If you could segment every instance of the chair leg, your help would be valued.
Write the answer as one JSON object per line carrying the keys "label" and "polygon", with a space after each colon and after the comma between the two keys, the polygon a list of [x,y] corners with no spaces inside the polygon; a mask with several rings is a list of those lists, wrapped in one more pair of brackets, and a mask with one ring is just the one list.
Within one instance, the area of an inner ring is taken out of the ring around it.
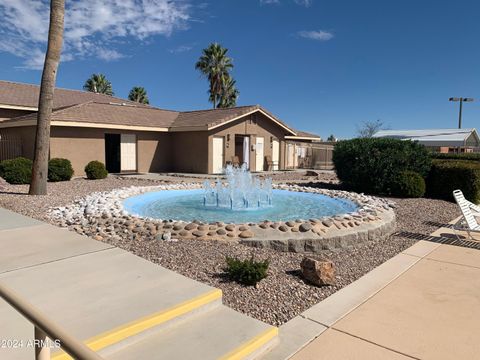
{"label": "chair leg", "polygon": [[454,226],[453,228],[452,228],[456,237],[458,241],[461,241],[461,239],[456,229],[455,228]]}

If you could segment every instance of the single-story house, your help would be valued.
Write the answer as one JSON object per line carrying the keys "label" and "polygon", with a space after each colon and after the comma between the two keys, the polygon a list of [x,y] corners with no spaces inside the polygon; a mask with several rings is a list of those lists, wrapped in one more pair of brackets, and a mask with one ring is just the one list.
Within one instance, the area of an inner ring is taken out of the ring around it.
{"label": "single-story house", "polygon": [[[227,163],[246,163],[252,171],[287,169],[287,143],[306,144],[321,141],[319,136],[296,130],[259,105],[245,106],[223,109],[188,111],[183,112],[167,110],[106,95],[82,91],[56,88],[54,98],[54,107],[51,119],[50,158],[60,157],[70,159],[77,175],[82,175],[88,161],[97,160],[105,163],[109,172],[161,172],[220,173]],[[20,156],[33,157],[39,87],[35,85],[0,81],[0,158]]]}
{"label": "single-story house", "polygon": [[437,129],[415,130],[381,130],[374,134],[373,137],[382,138],[391,138],[416,141],[425,146],[435,151],[443,153],[456,152],[472,152],[480,150],[480,139],[476,129],[472,128],[468,129]]}

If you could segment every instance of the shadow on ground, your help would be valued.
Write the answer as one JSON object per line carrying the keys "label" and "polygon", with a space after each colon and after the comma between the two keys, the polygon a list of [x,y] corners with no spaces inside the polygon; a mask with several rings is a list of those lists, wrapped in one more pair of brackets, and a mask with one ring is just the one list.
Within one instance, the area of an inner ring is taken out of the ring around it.
{"label": "shadow on ground", "polygon": [[395,236],[397,236],[417,240],[422,240],[437,243],[457,246],[476,249],[480,250],[480,242],[474,241],[469,240],[462,236],[458,239],[456,235],[447,233],[443,233],[438,236],[434,236],[417,233],[410,232],[406,231],[402,231],[392,234]]}

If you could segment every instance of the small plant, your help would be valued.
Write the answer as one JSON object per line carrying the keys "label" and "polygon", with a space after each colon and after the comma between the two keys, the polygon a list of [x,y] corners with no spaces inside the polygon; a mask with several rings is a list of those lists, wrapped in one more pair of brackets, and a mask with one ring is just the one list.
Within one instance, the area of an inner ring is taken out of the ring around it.
{"label": "small plant", "polygon": [[237,258],[234,258],[226,256],[226,262],[227,266],[225,270],[229,277],[234,280],[245,285],[249,285],[253,286],[263,279],[267,277],[267,273],[269,265],[269,260],[259,261],[254,260],[253,256],[249,259],[245,260],[241,260]]}
{"label": "small plant", "polygon": [[91,161],[86,165],[85,170],[86,175],[88,179],[94,180],[99,179],[103,179],[107,177],[108,173],[103,163],[98,161]]}
{"label": "small plant", "polygon": [[415,172],[411,171],[404,171],[398,175],[394,182],[393,191],[394,195],[401,197],[413,198],[417,198],[422,197],[425,193],[426,187],[424,178],[419,174]]}
{"label": "small plant", "polygon": [[32,162],[30,159],[19,157],[18,158],[7,160],[0,162],[0,176],[6,181],[11,184],[29,184],[31,180],[32,174]]}
{"label": "small plant", "polygon": [[48,166],[48,180],[52,182],[64,181],[68,181],[72,178],[74,171],[71,163],[68,159],[58,158],[54,158],[49,161]]}

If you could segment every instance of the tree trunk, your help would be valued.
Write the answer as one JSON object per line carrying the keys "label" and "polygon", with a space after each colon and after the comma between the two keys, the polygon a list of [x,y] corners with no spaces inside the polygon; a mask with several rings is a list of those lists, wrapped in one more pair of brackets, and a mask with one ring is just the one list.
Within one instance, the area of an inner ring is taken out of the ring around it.
{"label": "tree trunk", "polygon": [[32,172],[32,178],[29,191],[29,195],[47,195],[47,189],[48,165],[50,142],[50,122],[52,111],[56,77],[62,47],[64,22],[65,0],[51,0],[50,7],[50,21],[48,39],[48,44],[42,76],[38,107],[34,158]]}

